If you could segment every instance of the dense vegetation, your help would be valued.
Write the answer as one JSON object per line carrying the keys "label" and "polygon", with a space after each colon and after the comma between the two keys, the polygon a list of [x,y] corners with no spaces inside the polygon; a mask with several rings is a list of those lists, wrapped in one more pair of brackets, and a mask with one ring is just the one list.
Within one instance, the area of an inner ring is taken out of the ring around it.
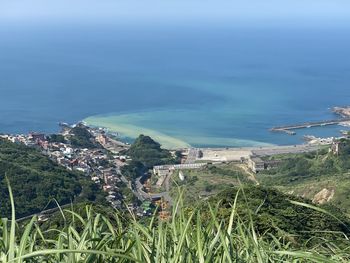
{"label": "dense vegetation", "polygon": [[294,155],[286,155],[274,157],[283,161],[278,168],[263,172],[258,177],[259,182],[263,185],[277,188],[285,192],[289,192],[312,199],[321,191],[328,193],[331,203],[336,205],[350,213],[350,140],[342,140],[340,143],[340,152],[336,154],[327,148],[316,152]]}
{"label": "dense vegetation", "polygon": [[169,151],[165,149],[162,149],[159,143],[154,141],[150,136],[140,135],[131,146],[127,153],[132,159],[140,162],[147,168],[151,168],[156,165],[169,164],[175,163],[175,159]]}
{"label": "dense vegetation", "polygon": [[[343,173],[349,171],[350,167],[350,140],[342,139],[339,143],[339,153],[335,153],[326,148],[315,152],[295,155],[290,155],[282,156],[283,163],[276,169],[273,170],[269,173],[283,174],[292,178],[317,176],[321,174],[330,174]],[[276,157],[281,159],[281,156]]]}
{"label": "dense vegetation", "polygon": [[86,127],[82,125],[78,125],[73,128],[70,132],[71,135],[69,139],[72,146],[82,148],[86,148],[90,149],[97,148],[101,148],[101,145],[97,142],[95,140]]}
{"label": "dense vegetation", "polygon": [[[8,216],[10,213],[10,205],[6,182],[5,181],[5,173],[13,186],[13,190],[16,200],[16,206],[17,216],[24,216],[32,214],[42,210],[49,202],[55,199],[61,204],[66,204],[72,201],[87,200],[94,201],[98,199],[102,200],[102,194],[96,185],[91,180],[76,172],[69,171],[64,168],[59,166],[35,149],[27,147],[23,145],[16,144],[0,139],[0,212],[1,216]],[[53,201],[47,207],[56,206]]]}
{"label": "dense vegetation", "polygon": [[176,198],[178,192],[175,186],[181,186],[184,190],[183,198],[187,203],[194,204],[202,199],[216,194],[224,190],[233,186],[238,186],[242,184],[247,185],[254,185],[255,183],[245,174],[243,170],[238,167],[234,164],[210,164],[200,169],[181,171],[186,180],[181,181],[179,177],[179,172],[176,172],[172,178],[172,184],[171,195]]}
{"label": "dense vegetation", "polygon": [[303,179],[303,177],[309,177],[318,176],[321,174],[336,174],[343,173],[349,171],[350,167],[350,150],[347,149],[349,143],[347,142],[338,155],[328,152],[328,149],[321,150],[317,152],[302,154],[294,156],[287,156],[282,163],[277,169],[270,171],[270,173],[283,174],[290,178],[290,181],[294,181],[296,180]]}
{"label": "dense vegetation", "polygon": [[132,160],[128,166],[123,167],[122,172],[127,177],[132,179],[137,177],[141,175],[146,172],[154,166],[157,165],[170,164],[174,164],[179,162],[178,158],[172,156],[172,154],[167,149],[162,149],[160,144],[154,141],[150,136],[140,135],[134,142],[131,146],[125,153],[126,155],[130,156]]}
{"label": "dense vegetation", "polygon": [[54,143],[66,143],[66,140],[64,136],[60,134],[51,134],[51,135],[47,137],[49,138],[47,138],[49,142]]}
{"label": "dense vegetation", "polygon": [[[339,241],[338,245],[346,247],[350,244],[344,240],[343,234],[350,236],[350,219],[346,216],[338,209],[330,205],[319,206],[319,208],[326,210],[328,213],[321,212],[317,210],[311,210],[308,206],[312,205],[310,201],[302,198],[284,194],[276,190],[260,187],[251,186],[240,188],[232,188],[224,191],[209,200],[211,204],[220,203],[218,210],[218,216],[224,220],[228,220],[232,209],[232,205],[237,195],[237,214],[243,222],[248,222],[251,220],[255,221],[254,227],[255,231],[260,235],[267,233],[273,234],[275,236],[282,237],[289,241],[295,247],[314,245],[325,239],[332,240],[333,245]],[[305,206],[298,205],[296,202],[305,204]],[[241,191],[240,195],[237,191]],[[211,215],[207,214],[208,218]]]}
{"label": "dense vegetation", "polygon": [[[200,208],[185,206],[180,198],[175,204],[171,219],[165,223],[154,218],[147,224],[141,224],[131,216],[125,217],[117,211],[113,213],[99,209],[95,210],[90,207],[67,210],[61,216],[62,223],[40,226],[35,216],[27,225],[16,227],[14,219],[11,225],[4,219],[0,221],[0,262],[42,262],[68,262],[72,263],[93,262],[171,262],[175,263],[186,262],[250,262],[255,263],[278,262],[321,262],[325,263],[346,262],[350,260],[349,242],[346,236],[328,230],[346,231],[347,221],[342,224],[326,211],[301,203],[289,202],[287,197],[275,191],[270,194],[263,189],[254,188],[249,192],[245,189],[225,192]],[[302,221],[295,226],[289,224],[288,228],[293,229],[298,236],[306,230],[308,235],[323,235],[322,239],[316,238],[309,242],[294,241],[289,234],[275,228],[283,222],[293,217]],[[278,211],[273,202],[282,202]],[[265,231],[261,226],[261,221],[265,222],[264,227],[271,227]],[[327,232],[319,233],[321,226]],[[265,214],[271,215],[271,218],[264,219]],[[282,207],[288,210],[283,215]],[[318,219],[321,225],[315,224]],[[279,220],[276,215],[282,216]],[[247,203],[248,198],[253,199]]]}

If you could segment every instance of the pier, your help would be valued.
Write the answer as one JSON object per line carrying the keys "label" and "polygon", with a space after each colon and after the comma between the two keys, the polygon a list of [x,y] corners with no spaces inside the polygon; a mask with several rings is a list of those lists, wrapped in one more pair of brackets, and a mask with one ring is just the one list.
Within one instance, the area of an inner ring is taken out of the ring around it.
{"label": "pier", "polygon": [[327,126],[332,125],[336,125],[347,122],[350,122],[350,116],[349,118],[345,118],[330,120],[321,121],[313,122],[308,122],[299,124],[283,126],[274,127],[270,129],[270,131],[275,132],[282,132],[286,133],[290,135],[294,135],[297,133],[293,130],[308,128],[315,127]]}

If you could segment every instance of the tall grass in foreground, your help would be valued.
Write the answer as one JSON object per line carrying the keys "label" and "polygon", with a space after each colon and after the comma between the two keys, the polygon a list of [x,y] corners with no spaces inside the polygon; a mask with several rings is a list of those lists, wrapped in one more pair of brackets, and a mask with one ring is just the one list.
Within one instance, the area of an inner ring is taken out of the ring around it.
{"label": "tall grass in foreground", "polygon": [[[36,217],[34,217],[24,226],[15,225],[15,214],[13,198],[11,188],[9,187],[10,196],[12,204],[12,220],[2,219],[0,225],[0,262],[6,263],[11,262],[19,263],[24,262],[85,262],[89,263],[100,262],[211,262],[317,262],[348,262],[350,254],[333,246],[326,249],[316,247],[307,251],[299,251],[293,250],[292,246],[281,238],[274,237],[268,233],[259,236],[254,230],[254,222],[243,223],[236,212],[237,198],[232,205],[232,211],[228,222],[224,223],[217,218],[218,207],[209,207],[210,220],[203,221],[200,210],[187,211],[182,208],[181,197],[173,208],[173,215],[169,222],[160,222],[154,217],[148,225],[141,224],[131,216],[128,221],[116,211],[112,218],[94,212],[88,205],[82,215],[67,209],[62,215],[66,223],[62,229],[41,230]],[[72,219],[69,224],[66,218],[67,214]],[[51,239],[47,236],[56,236]]]}

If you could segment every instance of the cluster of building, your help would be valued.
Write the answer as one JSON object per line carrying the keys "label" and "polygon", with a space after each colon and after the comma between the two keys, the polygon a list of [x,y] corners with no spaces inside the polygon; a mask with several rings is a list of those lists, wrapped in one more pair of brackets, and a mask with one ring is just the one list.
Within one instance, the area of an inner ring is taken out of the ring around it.
{"label": "cluster of building", "polygon": [[[132,182],[128,181],[121,173],[121,168],[130,160],[128,156],[120,155],[121,151],[128,149],[129,145],[116,140],[114,136],[108,133],[102,128],[90,128],[81,123],[77,125],[86,128],[94,140],[103,147],[90,149],[86,148],[76,147],[70,143],[70,139],[73,134],[72,130],[76,125],[72,126],[64,123],[60,124],[62,131],[58,136],[64,139],[63,142],[51,140],[50,137],[42,133],[37,133],[33,132],[28,134],[12,135],[0,135],[0,138],[6,139],[14,143],[19,143],[31,147],[38,148],[41,152],[60,165],[71,171],[78,171],[91,178],[92,181],[100,186],[107,195],[106,200],[110,203],[113,208],[120,209],[125,208],[125,198],[122,193],[123,191],[122,187],[128,187],[135,195],[136,190],[133,189]],[[140,217],[153,215],[155,208],[160,205],[156,202],[162,203],[158,200],[149,199],[137,204],[132,202],[126,204],[127,209]]]}
{"label": "cluster of building", "polygon": [[323,137],[318,137],[310,135],[306,135],[305,137],[304,135],[304,140],[307,141],[308,144],[325,145],[330,145],[338,138],[333,137],[321,138]]}
{"label": "cluster of building", "polygon": [[[74,147],[69,142],[70,130],[72,127],[65,125],[61,134],[65,139],[66,142],[51,142],[49,138],[43,133],[33,133],[17,135],[0,135],[1,138],[6,139],[14,143],[21,143],[27,146],[39,148],[44,154],[48,156],[57,163],[63,166],[69,170],[75,170],[81,172],[85,175],[88,176],[107,193],[106,199],[115,208],[121,208],[123,201],[123,197],[120,193],[118,186],[129,183],[126,180],[122,181],[122,177],[119,169],[125,164],[126,157],[115,153],[111,153],[103,147],[103,148],[90,149]],[[107,146],[111,147],[108,136],[106,134],[103,129],[94,129],[86,127],[93,136],[95,140],[103,146]],[[123,144],[119,142],[118,147],[122,148]]]}
{"label": "cluster of building", "polygon": [[39,133],[30,133],[27,135],[21,134],[17,135],[13,135],[5,134],[0,135],[0,138],[6,139],[14,143],[21,143],[27,146],[33,147],[31,146],[37,146],[39,141],[42,142],[43,142],[47,139],[46,138],[45,134]]}

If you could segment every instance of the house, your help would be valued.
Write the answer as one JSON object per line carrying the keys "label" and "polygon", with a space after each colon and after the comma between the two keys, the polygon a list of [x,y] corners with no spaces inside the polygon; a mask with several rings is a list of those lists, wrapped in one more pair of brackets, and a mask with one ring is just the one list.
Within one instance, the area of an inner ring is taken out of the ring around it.
{"label": "house", "polygon": [[265,164],[265,163],[261,158],[254,156],[253,156],[249,159],[248,160],[248,165],[249,169],[250,169],[255,173],[257,173],[266,169]]}
{"label": "house", "polygon": [[258,173],[262,171],[272,169],[278,167],[278,166],[281,162],[281,160],[269,160],[265,161],[260,158],[256,156],[252,156],[247,160],[248,168],[251,169],[254,173]]}
{"label": "house", "polygon": [[72,148],[68,147],[64,148],[62,148],[63,155],[64,154],[68,156],[72,155],[74,152],[74,150]]}
{"label": "house", "polygon": [[20,141],[17,137],[13,137],[11,136],[7,139],[10,139],[8,140],[14,143],[20,143]]}
{"label": "house", "polygon": [[4,139],[8,139],[9,137],[9,135],[0,135],[0,138]]}
{"label": "house", "polygon": [[93,181],[98,184],[100,183],[100,178],[96,176],[95,176],[91,178],[92,180]]}
{"label": "house", "polygon": [[38,145],[45,150],[48,150],[49,146],[49,145],[48,141],[40,141],[39,140]]}

